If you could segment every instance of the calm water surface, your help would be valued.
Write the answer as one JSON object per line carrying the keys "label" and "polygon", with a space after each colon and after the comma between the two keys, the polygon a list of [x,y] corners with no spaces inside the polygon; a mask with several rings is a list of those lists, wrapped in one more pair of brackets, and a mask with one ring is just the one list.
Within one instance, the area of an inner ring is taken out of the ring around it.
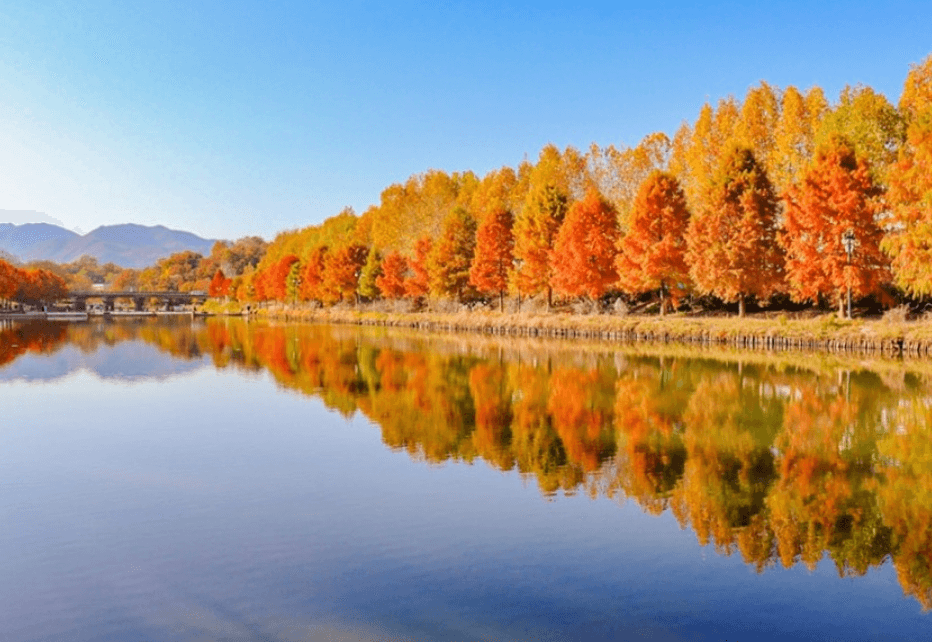
{"label": "calm water surface", "polygon": [[283,326],[227,321],[0,325],[0,640],[929,640],[932,634],[932,477],[932,363],[867,362],[801,354],[697,353],[676,349],[520,342],[318,326]]}

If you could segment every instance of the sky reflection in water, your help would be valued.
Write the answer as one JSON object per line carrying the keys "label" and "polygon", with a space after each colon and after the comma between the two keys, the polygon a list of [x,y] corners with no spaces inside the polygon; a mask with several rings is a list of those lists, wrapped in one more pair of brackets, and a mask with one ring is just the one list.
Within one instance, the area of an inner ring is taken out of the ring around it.
{"label": "sky reflection in water", "polygon": [[116,639],[536,639],[925,639],[932,596],[932,410],[932,365],[888,362],[865,364],[810,355],[720,354],[720,361],[679,350],[533,343],[316,326],[279,326],[231,321],[158,323],[0,325],[0,638],[7,640]]}

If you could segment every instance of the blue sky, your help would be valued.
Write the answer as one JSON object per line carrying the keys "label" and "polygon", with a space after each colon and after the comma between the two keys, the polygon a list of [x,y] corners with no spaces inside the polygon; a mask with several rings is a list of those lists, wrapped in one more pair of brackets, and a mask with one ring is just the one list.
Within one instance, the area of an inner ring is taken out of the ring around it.
{"label": "blue sky", "polygon": [[90,0],[83,2],[0,2],[0,211],[0,221],[52,220],[85,232],[104,224],[129,222],[185,229],[210,238],[234,238],[252,233],[271,238],[278,231],[317,223],[349,206],[362,213],[391,184],[431,168],[480,173],[535,157],[543,145],[633,144],[652,131],[673,132],[683,120],[693,120],[703,102],[732,94],[738,97],[762,79],[781,87],[821,85],[832,100],[845,84],[865,83],[897,101],[908,67],[932,53],[932,2],[830,2],[606,3],[398,2],[110,2]]}

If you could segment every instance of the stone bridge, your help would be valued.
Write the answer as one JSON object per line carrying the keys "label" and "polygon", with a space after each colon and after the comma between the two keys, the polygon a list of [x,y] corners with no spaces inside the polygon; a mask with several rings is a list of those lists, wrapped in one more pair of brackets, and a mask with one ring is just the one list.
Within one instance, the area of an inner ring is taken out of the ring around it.
{"label": "stone bridge", "polygon": [[75,311],[86,311],[88,299],[97,299],[102,300],[105,312],[114,311],[116,299],[128,299],[133,301],[134,309],[140,312],[145,310],[146,302],[152,299],[156,299],[170,311],[175,305],[202,303],[208,298],[207,293],[202,291],[186,292],[154,291],[73,291],[66,297]]}

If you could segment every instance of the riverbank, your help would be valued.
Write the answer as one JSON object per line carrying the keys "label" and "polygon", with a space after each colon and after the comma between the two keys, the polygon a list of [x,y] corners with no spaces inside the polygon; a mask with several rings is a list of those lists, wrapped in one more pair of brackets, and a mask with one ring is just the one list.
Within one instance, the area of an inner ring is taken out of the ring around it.
{"label": "riverbank", "polygon": [[172,311],[147,311],[79,312],[68,311],[54,312],[45,312],[37,311],[8,313],[0,312],[0,320],[13,321],[46,320],[86,320],[94,318],[132,318],[174,316],[195,316],[200,317],[212,315],[214,313],[194,312],[190,310]]}
{"label": "riverbank", "polygon": [[487,335],[591,339],[620,342],[640,342],[727,345],[746,349],[785,350],[793,349],[921,356],[932,355],[932,321],[889,318],[842,320],[831,314],[805,318],[792,318],[786,315],[767,317],[692,317],[676,313],[665,317],[633,315],[624,316],[559,314],[505,313],[482,311],[451,313],[416,312],[389,312],[332,308],[315,310],[278,306],[258,309],[255,314],[262,317],[326,323],[413,328],[432,331],[480,333]]}

